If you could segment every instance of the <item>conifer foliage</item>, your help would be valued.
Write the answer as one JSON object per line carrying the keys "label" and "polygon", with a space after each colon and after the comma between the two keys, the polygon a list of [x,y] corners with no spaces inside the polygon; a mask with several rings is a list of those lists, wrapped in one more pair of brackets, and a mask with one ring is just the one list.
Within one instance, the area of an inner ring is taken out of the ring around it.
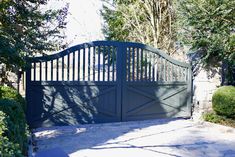
{"label": "conifer foliage", "polygon": [[62,39],[65,37],[59,32],[66,27],[66,19],[68,8],[68,6],[57,10],[50,9],[46,9],[46,6],[49,0],[0,0],[0,62],[6,65],[8,70],[12,70],[22,68],[25,66],[25,56],[32,56],[37,53],[42,53],[49,50],[54,50],[62,45]]}

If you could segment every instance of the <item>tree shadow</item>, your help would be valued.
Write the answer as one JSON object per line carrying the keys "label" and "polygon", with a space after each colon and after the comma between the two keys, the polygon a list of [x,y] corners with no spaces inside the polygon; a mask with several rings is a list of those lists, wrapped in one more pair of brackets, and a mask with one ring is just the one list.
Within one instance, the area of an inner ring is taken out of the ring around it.
{"label": "tree shadow", "polygon": [[211,132],[206,128],[204,129],[205,126],[180,119],[163,119],[159,120],[151,120],[131,122],[127,122],[108,124],[92,124],[76,126],[71,127],[67,126],[61,127],[43,128],[35,130],[36,140],[39,150],[40,151],[56,147],[61,147],[67,154],[76,154],[81,155],[80,152],[87,152],[88,157],[90,152],[96,153],[94,155],[107,151],[124,151],[128,150],[139,151],[149,152],[158,156],[164,155],[173,157],[188,156],[196,157],[199,156],[231,156],[235,155],[234,147],[235,143],[232,143],[229,136],[225,138],[216,137],[220,135],[219,134],[211,138]]}
{"label": "tree shadow", "polygon": [[[58,83],[51,82],[51,85],[39,85],[31,86],[31,89],[28,100],[28,114],[27,114],[30,127],[32,128],[53,126],[74,125],[85,124],[89,123],[110,122],[120,121],[117,116],[115,111],[116,103],[115,101],[112,102],[109,100],[104,100],[104,96],[109,97],[114,97],[114,101],[115,99],[115,85],[108,85],[110,86],[99,84],[84,83],[80,86],[79,82],[56,82]],[[104,106],[106,105],[110,105],[109,107],[110,111],[105,111]]]}
{"label": "tree shadow", "polygon": [[[144,133],[144,135],[140,133],[133,137],[130,136],[128,139],[124,138],[119,140],[120,137],[140,131],[150,127],[156,126],[160,128],[160,127],[168,124],[169,123],[175,123],[176,120],[181,120],[179,117],[174,119],[147,120],[143,121],[127,122],[109,123],[103,124],[90,124],[75,126],[49,127],[51,128],[39,128],[34,131],[35,138],[34,139],[39,149],[37,150],[40,151],[56,147],[61,147],[65,152],[69,154],[73,153],[77,151],[89,149],[93,150],[106,149],[129,148],[134,148],[145,149],[151,151],[151,147],[164,147],[164,145],[155,146],[155,145],[137,146],[129,144],[131,141],[140,140],[146,138],[150,138],[157,135],[169,133],[185,129],[192,127],[193,126],[189,124],[183,127],[179,126],[173,129],[169,127],[166,129],[153,132]],[[178,147],[175,144],[174,147]],[[158,151],[159,154],[161,151]],[[170,155],[174,154],[167,154]],[[161,153],[164,154],[164,152]]]}
{"label": "tree shadow", "polygon": [[118,86],[117,83],[99,82],[95,83],[83,82],[83,85],[79,82],[51,82],[46,85],[36,84],[30,87],[27,100],[28,104],[28,109],[27,116],[30,128],[46,127],[55,126],[74,125],[94,123],[99,123],[114,122],[136,120],[142,120],[158,118],[179,117],[191,117],[190,112],[191,105],[188,99],[191,99],[191,91],[188,90],[188,85],[183,83],[183,85],[175,83],[158,85],[157,83],[144,83],[144,85],[126,85],[122,92],[123,96],[121,104],[119,99],[117,90]]}

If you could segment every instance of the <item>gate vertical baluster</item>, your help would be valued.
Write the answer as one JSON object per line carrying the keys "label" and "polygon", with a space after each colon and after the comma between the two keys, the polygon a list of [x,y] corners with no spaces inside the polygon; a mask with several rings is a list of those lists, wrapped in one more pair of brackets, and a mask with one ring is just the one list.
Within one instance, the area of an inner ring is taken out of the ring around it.
{"label": "gate vertical baluster", "polygon": [[64,81],[64,55],[62,58],[62,81]]}
{"label": "gate vertical baluster", "polygon": [[78,70],[77,68],[78,72],[78,81],[80,81],[80,52],[81,54],[80,49],[79,47],[78,52]]}
{"label": "gate vertical baluster", "polygon": [[172,63],[170,61],[170,70],[169,75],[170,73],[169,80],[171,83],[172,81]]}
{"label": "gate vertical baluster", "polygon": [[181,69],[179,65],[178,67],[179,79],[180,82],[181,80]]}
{"label": "gate vertical baluster", "polygon": [[129,75],[128,71],[129,67],[128,68],[129,64],[128,55],[128,49],[130,48],[127,48],[126,57],[127,59],[126,64],[127,62],[126,66],[126,70],[127,72],[126,77],[126,81],[128,81],[128,73]]}
{"label": "gate vertical baluster", "polygon": [[36,62],[34,62],[34,81],[36,81]]}
{"label": "gate vertical baluster", "polygon": [[69,75],[70,71],[70,53],[68,51],[67,60],[67,81],[69,81],[69,79],[70,73]]}
{"label": "gate vertical baluster", "polygon": [[180,79],[182,82],[182,67],[180,65]]}
{"label": "gate vertical baluster", "polygon": [[167,77],[167,81],[170,82],[171,80],[171,62],[169,60],[167,63],[167,70],[168,74]]}
{"label": "gate vertical baluster", "polygon": [[100,81],[100,46],[98,46],[98,81]]}
{"label": "gate vertical baluster", "polygon": [[48,79],[47,73],[48,65],[47,60],[45,63],[45,81],[49,80]]}
{"label": "gate vertical baluster", "polygon": [[130,46],[128,49],[128,79],[129,83],[131,79],[131,52],[130,48],[131,50]]}
{"label": "gate vertical baluster", "polygon": [[105,60],[106,50],[106,46],[103,46],[103,80],[101,81],[105,81]]}
{"label": "gate vertical baluster", "polygon": [[107,62],[108,68],[108,81],[110,81],[110,48],[109,45],[107,50],[108,56],[108,64]]}
{"label": "gate vertical baluster", "polygon": [[181,72],[180,70],[181,74],[181,81],[183,81],[183,68],[181,66]]}
{"label": "gate vertical baluster", "polygon": [[170,82],[172,80],[171,77],[172,76],[171,73],[172,69],[171,62],[169,61],[168,65],[169,67],[169,71],[168,69],[169,73],[168,71],[169,75],[167,76],[169,76],[168,81]]}
{"label": "gate vertical baluster", "polygon": [[179,71],[178,66],[178,65],[176,65],[175,68],[176,80],[179,81],[179,76],[178,69]]}
{"label": "gate vertical baluster", "polygon": [[162,69],[164,69],[163,74],[163,81],[166,81],[166,59],[164,57],[164,66],[163,64],[164,68]]}
{"label": "gate vertical baluster", "polygon": [[85,61],[86,63],[85,59],[86,61],[85,55],[86,57],[85,46],[84,44],[83,47],[84,45],[83,50],[83,81],[85,81],[85,70],[86,64]]}
{"label": "gate vertical baluster", "polygon": [[175,67],[176,80],[177,81],[179,81],[179,72],[178,71],[179,69],[177,64]]}
{"label": "gate vertical baluster", "polygon": [[148,63],[146,50],[144,54],[145,54],[145,81],[147,81],[147,73]]}
{"label": "gate vertical baluster", "polygon": [[56,62],[56,78],[57,82],[59,79],[59,62],[58,64],[59,60],[57,57]]}
{"label": "gate vertical baluster", "polygon": [[90,81],[90,65],[91,67],[90,62],[90,47],[88,47],[88,81]]}
{"label": "gate vertical baluster", "polygon": [[132,60],[132,67],[133,65],[132,69],[133,73],[132,71],[132,81],[135,81],[135,50],[133,46],[132,49],[132,56],[133,54],[132,58],[133,62]]}
{"label": "gate vertical baluster", "polygon": [[183,81],[182,76],[182,67],[180,65],[180,80]]}
{"label": "gate vertical baluster", "polygon": [[115,78],[114,74],[115,76],[115,67],[114,66],[115,60],[116,56],[115,58],[116,53],[115,55],[116,48],[114,47],[112,47],[112,81],[115,81],[114,76]]}
{"label": "gate vertical baluster", "polygon": [[136,49],[137,55],[137,81],[139,81],[139,48]]}
{"label": "gate vertical baluster", "polygon": [[169,68],[169,63],[167,59],[166,62],[166,71],[165,69],[166,75],[165,74],[166,78],[165,78],[168,83],[169,79],[169,73],[170,69]]}
{"label": "gate vertical baluster", "polygon": [[148,81],[151,81],[151,63],[152,57],[151,59],[152,55],[151,57],[151,52],[147,52],[150,53],[148,55],[149,61],[149,65],[148,63],[149,67],[149,77]]}
{"label": "gate vertical baluster", "polygon": [[74,82],[75,78],[75,51],[73,51],[73,57],[72,55],[73,59],[73,66],[72,79]]}
{"label": "gate vertical baluster", "polygon": [[95,50],[95,46],[93,46],[93,81],[95,81],[95,74],[96,76],[95,71],[95,57],[96,53]]}
{"label": "gate vertical baluster", "polygon": [[179,81],[178,80],[177,67],[176,63],[174,67],[176,67],[174,69],[175,77],[175,81]]}
{"label": "gate vertical baluster", "polygon": [[151,55],[152,57],[151,56],[152,60],[152,81],[155,81],[155,54],[152,53]]}
{"label": "gate vertical baluster", "polygon": [[42,62],[40,61],[39,65],[40,63],[40,73],[39,71],[40,75],[39,80],[42,81]]}
{"label": "gate vertical baluster", "polygon": [[186,67],[185,70],[185,81],[188,81],[188,72],[187,74],[188,69]]}
{"label": "gate vertical baluster", "polygon": [[53,60],[51,60],[51,81],[53,81]]}
{"label": "gate vertical baluster", "polygon": [[141,70],[141,81],[143,81],[143,49],[141,49],[141,64],[140,62]]}
{"label": "gate vertical baluster", "polygon": [[159,67],[160,65],[159,71],[160,71],[159,75],[160,81],[163,81],[163,59],[160,55],[160,60]]}
{"label": "gate vertical baluster", "polygon": [[158,66],[159,62],[159,57],[160,56],[156,55],[156,81],[159,81],[159,64]]}

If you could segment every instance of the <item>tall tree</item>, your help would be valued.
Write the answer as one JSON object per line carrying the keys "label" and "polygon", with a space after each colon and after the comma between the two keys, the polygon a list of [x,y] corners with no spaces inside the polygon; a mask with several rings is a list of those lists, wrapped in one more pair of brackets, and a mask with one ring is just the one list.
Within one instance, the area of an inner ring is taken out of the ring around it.
{"label": "tall tree", "polygon": [[112,40],[133,41],[148,44],[166,51],[169,53],[175,53],[176,30],[173,24],[176,19],[175,13],[173,5],[173,1],[169,0],[107,0],[102,0],[105,2],[103,8],[101,12],[106,24],[104,26],[104,32],[107,40]]}
{"label": "tall tree", "polygon": [[230,83],[235,79],[232,75],[232,70],[235,65],[235,4],[235,0],[180,0],[178,7],[177,6],[180,27],[182,28],[181,33],[184,44],[188,44],[191,45],[191,51],[197,51],[201,56],[201,60],[204,65],[215,66],[222,62],[226,62],[228,66],[227,76]]}
{"label": "tall tree", "polygon": [[58,10],[51,9],[47,10],[45,9],[48,2],[48,0],[0,0],[0,62],[6,65],[8,70],[13,70],[25,67],[25,56],[32,56],[36,53],[44,53],[42,52],[53,50],[61,46],[61,42],[64,36],[60,34],[60,31],[65,28],[66,24],[65,20],[67,14],[68,6]]}

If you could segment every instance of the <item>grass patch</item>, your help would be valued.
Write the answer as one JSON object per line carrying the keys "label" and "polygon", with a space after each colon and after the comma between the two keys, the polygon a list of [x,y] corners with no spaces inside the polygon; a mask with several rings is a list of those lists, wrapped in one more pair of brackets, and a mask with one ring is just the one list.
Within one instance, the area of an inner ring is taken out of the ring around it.
{"label": "grass patch", "polygon": [[235,119],[230,118],[223,116],[215,114],[217,113],[211,112],[209,113],[207,113],[203,115],[203,119],[206,121],[219,124],[227,126],[234,127],[235,129]]}

